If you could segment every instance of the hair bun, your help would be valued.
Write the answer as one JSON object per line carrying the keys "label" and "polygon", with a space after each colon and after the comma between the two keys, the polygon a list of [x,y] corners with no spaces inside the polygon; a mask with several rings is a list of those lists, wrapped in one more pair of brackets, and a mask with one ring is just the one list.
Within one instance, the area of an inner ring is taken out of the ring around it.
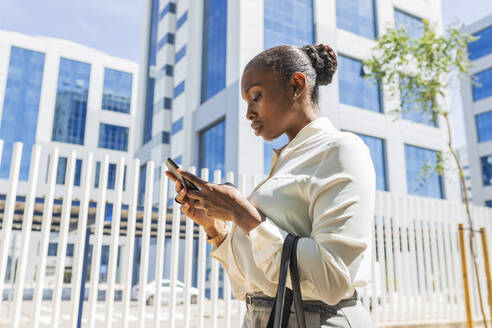
{"label": "hair bun", "polygon": [[334,51],[330,46],[323,44],[316,45],[306,45],[301,48],[308,56],[316,73],[316,83],[319,85],[326,85],[331,83],[333,75],[336,71],[337,67],[337,57]]}

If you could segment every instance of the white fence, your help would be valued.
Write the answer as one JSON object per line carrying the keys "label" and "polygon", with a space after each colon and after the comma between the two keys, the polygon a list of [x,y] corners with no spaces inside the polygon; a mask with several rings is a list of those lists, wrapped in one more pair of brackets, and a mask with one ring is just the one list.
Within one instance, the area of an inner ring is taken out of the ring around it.
{"label": "white fence", "polygon": [[[77,190],[80,199],[74,204],[74,182],[76,154],[73,150],[67,162],[65,186],[56,185],[58,148],[51,153],[46,188],[39,188],[39,163],[42,149],[38,146],[33,147],[27,193],[17,198],[22,145],[18,142],[13,149],[9,181],[0,180],[2,190],[6,190],[6,197],[0,201],[1,234],[0,247],[0,277],[6,277],[0,287],[0,327],[77,327],[78,323],[86,327],[218,327],[239,327],[245,308],[243,302],[231,299],[230,287],[226,274],[222,285],[219,280],[219,263],[211,259],[210,276],[207,280],[207,249],[204,232],[182,215],[176,202],[170,210],[165,210],[168,198],[168,180],[162,166],[160,179],[154,179],[154,162],[147,162],[144,208],[137,206],[140,162],[135,158],[129,166],[125,196],[123,192],[124,158],[118,162],[114,193],[107,191],[109,157],[102,162],[97,204],[113,203],[112,221],[105,221],[105,206],[94,206],[90,199],[94,162],[91,152],[83,161],[81,185]],[[457,227],[458,223],[466,223],[462,205],[441,200],[396,196],[383,192],[377,193],[373,230],[372,278],[368,286],[360,290],[364,306],[370,311],[377,326],[390,326],[452,322],[465,322],[465,312]],[[472,207],[476,228],[485,227],[488,233],[488,242],[492,245],[492,209]],[[260,181],[256,178],[227,173],[227,181],[235,183],[245,195]],[[149,267],[155,270],[153,277],[163,277],[165,269],[170,281],[170,289],[160,284],[148,285]],[[486,285],[480,241],[476,238],[484,303],[487,307]],[[138,300],[132,300],[132,278],[138,263]],[[474,284],[472,289],[473,318],[479,319],[478,295]],[[137,235],[141,236],[140,261],[134,264],[133,258]],[[160,200],[151,199],[154,181],[160,182]],[[85,283],[87,300],[80,302],[81,284],[88,275],[90,280]],[[107,270],[101,277],[101,259],[105,248]],[[55,202],[55,190],[63,188],[63,201]],[[183,269],[184,288],[178,283],[179,267]],[[153,305],[146,304],[150,297],[143,297],[145,289],[153,296]],[[470,280],[474,282],[473,268],[468,254]],[[213,181],[220,184],[221,172],[215,171]],[[87,256],[87,242],[92,246],[91,263]],[[53,244],[57,247],[56,256],[48,253]],[[47,288],[52,292],[51,298],[43,297]],[[208,172],[205,168],[200,175],[207,180]],[[67,259],[67,245],[72,245],[70,255]],[[25,296],[27,291],[32,291],[32,300]],[[98,296],[100,291],[106,292],[102,301]],[[63,297],[66,290],[70,291],[69,297]],[[83,272],[90,266],[90,274]],[[0,140],[0,161],[2,145]]]}

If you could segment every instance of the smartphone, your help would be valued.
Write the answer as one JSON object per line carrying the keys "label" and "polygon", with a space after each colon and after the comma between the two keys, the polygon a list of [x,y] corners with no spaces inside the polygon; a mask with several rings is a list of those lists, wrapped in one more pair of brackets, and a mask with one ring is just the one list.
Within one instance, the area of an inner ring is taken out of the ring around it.
{"label": "smartphone", "polygon": [[183,176],[176,170],[180,167],[170,158],[168,158],[166,162],[166,165],[169,169],[175,176],[181,180],[183,186],[188,190],[194,190],[199,191],[200,189],[194,184],[190,181],[183,178]]}

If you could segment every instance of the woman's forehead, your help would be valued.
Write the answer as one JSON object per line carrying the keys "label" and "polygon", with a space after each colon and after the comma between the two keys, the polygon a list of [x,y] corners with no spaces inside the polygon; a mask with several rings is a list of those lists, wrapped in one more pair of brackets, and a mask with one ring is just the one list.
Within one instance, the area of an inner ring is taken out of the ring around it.
{"label": "woman's forehead", "polygon": [[246,93],[250,87],[250,86],[255,85],[269,85],[275,82],[279,77],[274,74],[271,69],[262,67],[248,67],[243,73],[241,84],[242,93]]}

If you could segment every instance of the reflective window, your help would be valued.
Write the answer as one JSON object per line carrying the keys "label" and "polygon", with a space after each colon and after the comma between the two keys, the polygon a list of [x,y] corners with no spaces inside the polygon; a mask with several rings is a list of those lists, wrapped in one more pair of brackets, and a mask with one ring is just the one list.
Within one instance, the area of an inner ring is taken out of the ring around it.
{"label": "reflective window", "polygon": [[168,33],[159,41],[158,46],[158,50],[160,50],[164,45],[169,44],[174,44],[175,40],[175,38],[174,34],[170,33]]}
{"label": "reflective window", "polygon": [[160,14],[159,17],[160,20],[164,18],[167,13],[176,13],[176,4],[172,2],[169,2],[163,9]]}
{"label": "reflective window", "polygon": [[408,193],[414,195],[440,198],[444,198],[442,178],[434,171],[431,176],[427,176],[427,179],[422,179],[423,175],[423,170],[426,165],[430,165],[432,170],[437,160],[437,151],[409,145],[405,145],[406,168]]}
{"label": "reflective window", "polygon": [[[313,6],[312,0],[264,0],[264,49],[268,49],[277,46],[286,44],[300,46],[314,43]],[[268,174],[272,164],[273,148],[277,149],[288,143],[288,137],[284,134],[278,138],[269,142],[264,140],[264,173]]]}
{"label": "reflective window", "polygon": [[163,105],[162,103],[164,109],[172,109],[172,99],[167,97],[164,97],[163,101]]}
{"label": "reflective window", "polygon": [[482,179],[483,185],[486,186],[492,185],[492,155],[488,155],[488,156],[481,157],[480,162],[481,160]]}
{"label": "reflective window", "polygon": [[492,140],[492,111],[487,111],[489,112],[482,113],[475,116],[476,125],[478,142],[484,142]]}
{"label": "reflective window", "polygon": [[376,38],[376,7],[373,0],[336,0],[336,21],[337,27],[368,38],[372,39]]}
{"label": "reflective window", "polygon": [[111,69],[105,67],[104,80],[104,87],[103,94],[102,109],[125,113],[130,113],[130,108],[132,88],[132,74]]}
{"label": "reflective window", "polygon": [[339,85],[339,101],[341,103],[361,108],[377,112],[382,112],[380,93],[380,88],[371,81],[363,77],[362,61],[341,55],[338,56],[339,63],[338,67]]}
{"label": "reflective window", "polygon": [[[115,188],[117,169],[117,164],[113,163],[109,163],[108,169],[107,188],[107,189],[111,189],[114,190]],[[97,160],[96,164],[95,175],[95,181],[94,186],[95,188],[99,188],[99,183],[101,171],[101,162]],[[123,183],[123,190],[126,190],[126,172],[127,166],[126,164],[124,168]]]}
{"label": "reflective window", "polygon": [[128,146],[129,128],[127,127],[113,125],[101,123],[100,125],[99,138],[99,142],[98,147],[103,148],[117,150],[126,151],[128,150]]}
{"label": "reflective window", "polygon": [[161,70],[164,74],[164,75],[172,77],[173,75],[173,67],[174,66],[170,65],[167,64],[163,66]]}
{"label": "reflective window", "polygon": [[212,179],[214,170],[220,169],[224,178],[225,174],[225,120],[223,120],[218,123],[200,132],[199,137],[199,168],[197,172],[201,172],[201,168],[209,168],[209,175]]}
{"label": "reflective window", "polygon": [[178,132],[183,128],[183,116],[176,121],[172,123],[172,127],[171,134],[173,135]]}
{"label": "reflective window", "polygon": [[116,173],[116,164],[112,163],[109,163],[108,172],[108,182],[107,189],[110,189],[114,190],[115,189]]}
{"label": "reflective window", "polygon": [[161,143],[165,144],[169,144],[170,142],[170,133],[166,131],[162,131],[161,138]]}
{"label": "reflective window", "polygon": [[205,0],[204,3],[203,35],[202,64],[201,99],[202,103],[209,99],[220,91],[225,87],[226,79],[226,57],[227,27],[227,1],[219,0]]}
{"label": "reflective window", "polygon": [[[67,171],[68,158],[66,157],[59,157],[57,169],[56,179],[56,183],[59,184],[65,184],[65,182]],[[80,186],[81,181],[82,161],[81,159],[76,159],[75,167],[74,184],[76,186]]]}
{"label": "reflective window", "polygon": [[[38,111],[43,75],[45,54],[16,47],[11,47],[8,72],[6,78],[6,86],[4,96],[3,111],[1,116],[0,131],[0,137],[4,142],[2,159],[0,165],[0,178],[8,179],[9,177],[11,162],[11,157],[13,153],[13,146],[15,142],[22,142],[23,146],[19,178],[21,180],[28,181],[32,148],[35,143],[36,133],[38,121]],[[22,125],[22,129],[18,128]]]}
{"label": "reflective window", "polygon": [[492,200],[486,200],[485,202],[485,206],[488,207],[492,208]]}
{"label": "reflective window", "polygon": [[146,184],[146,175],[147,163],[144,164],[140,166],[139,177],[138,196],[138,204],[143,205],[144,201]]}
{"label": "reflective window", "polygon": [[395,27],[399,29],[400,28],[404,28],[411,38],[419,38],[423,35],[424,29],[424,24],[422,19],[406,13],[397,9],[394,10],[395,22]]}
{"label": "reflective window", "polygon": [[484,56],[492,52],[492,25],[472,35],[479,37],[479,39],[468,44],[469,59],[474,60]]}
{"label": "reflective window", "polygon": [[153,116],[154,86],[155,82],[155,78],[147,78],[147,84],[145,108],[144,122],[143,141],[144,144],[151,140],[152,136]]}
{"label": "reflective window", "polygon": [[178,165],[182,165],[182,155],[180,155],[174,158],[173,159],[174,162]]}
{"label": "reflective window", "polygon": [[301,46],[314,43],[313,8],[313,0],[264,0],[264,48],[267,49],[281,45],[292,45]]}
{"label": "reflective window", "polygon": [[490,68],[475,74],[474,77],[476,77],[481,86],[473,85],[473,97],[474,101],[476,101],[492,96],[492,68]]}
{"label": "reflective window", "polygon": [[57,256],[57,245],[59,244],[55,243],[49,243],[48,252],[48,256]]}
{"label": "reflective window", "polygon": [[87,103],[91,65],[89,64],[80,62],[64,58],[61,58],[59,71],[55,111],[53,126],[52,139],[54,141],[84,145],[87,108]]}
{"label": "reflective window", "polygon": [[74,255],[74,244],[67,244],[66,252],[66,256],[69,257],[73,257]]}
{"label": "reflective window", "polygon": [[188,11],[187,11],[178,19],[177,24],[177,29],[178,29],[187,21],[188,17]]}
{"label": "reflective window", "polygon": [[182,81],[181,83],[174,88],[174,98],[176,98],[184,92],[185,88],[185,81]]}
{"label": "reflective window", "polygon": [[378,138],[360,134],[357,134],[366,144],[370,151],[376,174],[376,189],[386,191],[388,191],[387,179],[386,164],[386,158],[385,143],[383,139]]}
{"label": "reflective window", "polygon": [[[403,103],[401,107],[401,117],[404,119],[409,120],[414,122],[431,126],[437,127],[437,121],[432,117],[432,113],[428,112],[424,112],[421,110],[422,106],[420,103],[411,100],[417,96],[414,91],[404,87],[403,85],[402,93],[401,94]],[[403,78],[400,83],[404,85],[405,83]]]}
{"label": "reflective window", "polygon": [[178,63],[186,54],[186,45],[184,45],[176,54],[175,63]]}
{"label": "reflective window", "polygon": [[157,40],[157,31],[159,12],[159,0],[152,0],[152,8],[151,25],[151,29],[149,37],[150,38],[149,43],[150,44],[148,57],[149,63],[149,65],[154,66],[156,65]]}

